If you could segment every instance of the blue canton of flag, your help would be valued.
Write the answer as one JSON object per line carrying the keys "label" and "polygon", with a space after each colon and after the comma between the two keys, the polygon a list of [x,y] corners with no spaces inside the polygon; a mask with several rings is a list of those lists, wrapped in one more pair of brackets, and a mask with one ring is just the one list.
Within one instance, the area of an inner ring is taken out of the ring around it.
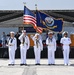
{"label": "blue canton of flag", "polygon": [[49,16],[46,14],[42,12],[38,11],[36,11],[36,16],[37,22],[37,26],[42,27],[44,29],[51,30],[57,32],[61,32],[62,31],[63,21],[60,19],[56,19],[50,16]]}

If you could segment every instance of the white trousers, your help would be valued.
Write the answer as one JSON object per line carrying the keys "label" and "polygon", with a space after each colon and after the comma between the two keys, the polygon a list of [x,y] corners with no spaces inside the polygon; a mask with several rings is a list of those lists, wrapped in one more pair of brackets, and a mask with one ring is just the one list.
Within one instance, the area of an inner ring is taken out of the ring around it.
{"label": "white trousers", "polygon": [[13,49],[9,49],[9,64],[15,64],[15,50]]}
{"label": "white trousers", "polygon": [[64,60],[64,64],[69,64],[69,55],[70,51],[68,47],[67,49],[64,49],[63,54]]}
{"label": "white trousers", "polygon": [[38,62],[40,65],[40,60],[41,50],[38,48],[34,48],[35,60],[36,65]]}
{"label": "white trousers", "polygon": [[21,46],[20,48],[21,58],[21,64],[26,64],[26,57],[27,49],[26,48]]}
{"label": "white trousers", "polygon": [[48,50],[48,64],[55,64],[55,57],[54,53],[56,53],[52,50]]}

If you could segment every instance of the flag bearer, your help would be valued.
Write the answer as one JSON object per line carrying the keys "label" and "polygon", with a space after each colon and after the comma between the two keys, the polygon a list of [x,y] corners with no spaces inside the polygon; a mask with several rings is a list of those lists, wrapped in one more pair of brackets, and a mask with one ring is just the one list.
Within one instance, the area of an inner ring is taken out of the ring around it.
{"label": "flag bearer", "polygon": [[63,39],[62,37],[60,43],[62,44],[63,48],[63,53],[64,61],[64,65],[70,65],[69,62],[69,58],[70,48],[71,40],[68,36],[68,32],[66,31],[64,32],[63,33]]}
{"label": "flag bearer", "polygon": [[55,57],[56,45],[56,41],[53,35],[53,32],[48,32],[48,38],[46,39],[46,43],[48,50],[48,65],[55,65]]}
{"label": "flag bearer", "polygon": [[35,36],[31,36],[32,40],[33,38],[34,44],[34,50],[35,58],[35,62],[36,64],[34,65],[40,65],[40,61],[41,51],[43,50],[43,46],[42,41],[40,37],[40,34],[38,33],[36,33]]}
{"label": "flag bearer", "polygon": [[21,67],[23,65],[27,65],[26,62],[26,55],[28,48],[29,50],[30,44],[29,38],[26,34],[26,30],[22,30],[22,33],[19,37],[20,43],[21,41],[20,47],[21,59],[21,65],[20,63]]}
{"label": "flag bearer", "polygon": [[15,62],[15,52],[17,48],[17,41],[15,37],[14,36],[15,33],[12,31],[10,33],[10,37],[8,43],[9,55],[9,64],[7,65],[11,66],[10,65],[14,66]]}

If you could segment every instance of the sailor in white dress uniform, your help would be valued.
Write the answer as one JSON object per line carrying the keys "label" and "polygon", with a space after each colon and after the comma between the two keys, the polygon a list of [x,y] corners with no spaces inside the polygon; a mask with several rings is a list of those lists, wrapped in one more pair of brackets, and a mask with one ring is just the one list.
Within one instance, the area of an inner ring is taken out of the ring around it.
{"label": "sailor in white dress uniform", "polygon": [[12,30],[10,33],[10,37],[8,41],[8,46],[7,44],[9,51],[9,64],[7,65],[11,66],[10,65],[14,66],[15,62],[15,52],[17,48],[17,41],[15,37],[14,36],[14,32]]}
{"label": "sailor in white dress uniform", "polygon": [[36,33],[35,36],[33,36],[31,35],[32,40],[33,38],[34,44],[34,48],[35,60],[36,65],[40,65],[40,63],[41,51],[43,50],[43,46],[42,41],[40,37],[40,34],[38,33]]}
{"label": "sailor in white dress uniform", "polygon": [[46,39],[46,43],[48,50],[48,65],[55,65],[55,57],[56,45],[56,41],[53,35],[53,32],[48,32],[48,38]]}
{"label": "sailor in white dress uniform", "polygon": [[22,30],[22,33],[19,37],[20,43],[21,41],[20,47],[21,59],[21,65],[20,63],[21,67],[23,65],[27,65],[26,62],[26,58],[27,50],[28,50],[30,46],[30,42],[29,38],[26,34],[26,30]]}
{"label": "sailor in white dress uniform", "polygon": [[63,47],[63,53],[64,61],[64,65],[70,65],[69,62],[69,58],[70,48],[71,40],[68,36],[68,32],[67,31],[63,32],[63,36],[65,37],[61,38],[60,44],[61,43]]}

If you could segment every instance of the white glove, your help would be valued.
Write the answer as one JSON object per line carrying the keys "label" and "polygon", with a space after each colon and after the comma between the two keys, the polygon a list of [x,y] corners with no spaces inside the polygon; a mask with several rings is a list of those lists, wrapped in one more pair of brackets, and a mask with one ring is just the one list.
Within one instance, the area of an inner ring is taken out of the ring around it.
{"label": "white glove", "polygon": [[33,35],[30,35],[30,37],[33,37]]}

